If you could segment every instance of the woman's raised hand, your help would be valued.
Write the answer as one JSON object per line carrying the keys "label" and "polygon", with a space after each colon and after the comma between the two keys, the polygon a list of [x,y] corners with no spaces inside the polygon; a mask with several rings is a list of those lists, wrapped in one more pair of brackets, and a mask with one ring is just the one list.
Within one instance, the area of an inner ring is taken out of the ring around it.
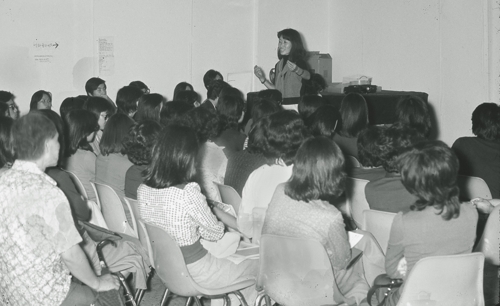
{"label": "woman's raised hand", "polygon": [[296,72],[297,68],[297,65],[294,63],[290,61],[287,61],[287,65],[290,70],[294,72]]}
{"label": "woman's raised hand", "polygon": [[255,67],[254,65],[254,73],[257,78],[261,81],[261,83],[265,81],[265,74],[262,68],[256,65]]}

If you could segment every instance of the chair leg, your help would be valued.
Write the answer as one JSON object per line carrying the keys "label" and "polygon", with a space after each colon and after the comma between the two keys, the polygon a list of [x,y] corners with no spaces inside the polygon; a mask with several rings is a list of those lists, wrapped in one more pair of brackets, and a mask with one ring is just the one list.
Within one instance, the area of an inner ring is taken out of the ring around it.
{"label": "chair leg", "polygon": [[117,274],[120,281],[125,290],[125,303],[129,303],[133,306],[137,306],[136,300],[135,300],[129,287],[124,276],[121,272],[118,272]]}
{"label": "chair leg", "polygon": [[186,304],[185,305],[185,306],[189,306],[191,304],[193,297],[189,297],[187,300]]}
{"label": "chair leg", "polygon": [[[260,291],[257,296],[255,302],[254,306],[261,306],[262,299],[264,298],[265,294],[265,292],[264,291]],[[265,306],[269,306],[271,305],[267,305]]]}
{"label": "chair leg", "polygon": [[272,302],[270,297],[266,294],[264,297],[265,298],[266,306],[272,306]]}
{"label": "chair leg", "polygon": [[239,300],[241,305],[244,306],[248,306],[248,305],[244,297],[241,293],[240,291],[233,291],[235,292],[231,292],[236,295],[236,296]]}
{"label": "chair leg", "polygon": [[198,306],[202,306],[200,299],[198,297],[194,297],[195,304]]}
{"label": "chair leg", "polygon": [[167,288],[165,291],[161,301],[161,305],[160,303],[161,306],[165,306],[168,298],[169,293],[169,289]]}
{"label": "chair leg", "polygon": [[224,306],[231,306],[231,301],[228,295],[226,294],[224,297]]}

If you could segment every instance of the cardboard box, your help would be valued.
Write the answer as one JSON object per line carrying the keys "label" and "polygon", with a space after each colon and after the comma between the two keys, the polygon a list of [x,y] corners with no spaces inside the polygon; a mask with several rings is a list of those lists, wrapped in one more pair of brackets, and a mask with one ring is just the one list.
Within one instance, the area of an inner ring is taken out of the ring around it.
{"label": "cardboard box", "polygon": [[327,85],[332,83],[332,59],[329,53],[324,54],[320,54],[319,51],[310,51],[309,54],[308,63],[312,71],[310,72],[319,74],[323,77]]}

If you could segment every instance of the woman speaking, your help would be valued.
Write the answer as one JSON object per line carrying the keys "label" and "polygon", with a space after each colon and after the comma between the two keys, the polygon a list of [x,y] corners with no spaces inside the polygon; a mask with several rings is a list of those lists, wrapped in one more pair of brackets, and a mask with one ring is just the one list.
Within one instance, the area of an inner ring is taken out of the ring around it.
{"label": "woman speaking", "polygon": [[271,75],[271,80],[267,80],[264,72],[262,68],[258,66],[254,66],[254,73],[259,79],[261,83],[265,85],[269,89],[276,89],[282,92],[282,98],[299,97],[302,84],[302,79],[308,80],[312,74],[307,70],[306,57],[306,53],[299,32],[293,29],[285,29],[277,33],[279,39],[278,50],[278,55],[279,61],[275,67],[275,74],[274,81]]}

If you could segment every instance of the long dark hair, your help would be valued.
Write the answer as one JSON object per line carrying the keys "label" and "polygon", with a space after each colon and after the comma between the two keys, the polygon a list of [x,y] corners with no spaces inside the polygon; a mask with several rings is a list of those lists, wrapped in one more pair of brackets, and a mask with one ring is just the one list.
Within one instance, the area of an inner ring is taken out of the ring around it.
{"label": "long dark hair", "polygon": [[153,150],[151,163],[145,173],[144,182],[147,186],[158,189],[179,185],[194,181],[196,173],[195,162],[198,151],[198,143],[194,131],[187,127],[171,125],[164,128],[158,137],[158,141]]}
{"label": "long dark hair", "polygon": [[285,187],[285,194],[295,200],[308,202],[312,200],[330,200],[339,196],[343,193],[344,187],[344,183],[346,175],[343,170],[344,166],[344,157],[340,149],[332,140],[325,137],[317,137],[306,140],[298,150],[295,159],[292,175]]}
{"label": "long dark hair", "polygon": [[125,149],[122,142],[128,134],[130,129],[134,125],[134,121],[126,115],[121,113],[117,113],[110,117],[105,126],[99,146],[102,155],[106,156],[112,153],[118,153],[125,154]]}
{"label": "long dark hair", "polygon": [[400,166],[401,179],[404,187],[412,194],[419,198],[410,208],[414,210],[420,211],[424,209],[428,206],[433,206],[441,211],[439,212],[444,220],[448,220],[459,217],[460,211],[460,204],[458,199],[459,193],[459,189],[457,185],[457,178],[459,166],[459,162],[456,156],[446,144],[440,141],[429,141],[418,143],[410,147],[407,151],[400,155],[398,162]]}
{"label": "long dark hair", "polygon": [[0,168],[5,166],[7,164],[11,164],[15,161],[11,135],[11,131],[14,121],[11,117],[2,117],[0,121]]}
{"label": "long dark hair", "polygon": [[90,151],[93,151],[90,145],[87,140],[87,137],[99,129],[98,120],[94,113],[90,111],[81,109],[76,109],[68,112],[64,118],[64,122],[66,125],[67,138],[66,156],[71,156],[79,149]]}
{"label": "long dark hair", "polygon": [[346,137],[357,137],[362,130],[368,126],[368,110],[366,101],[363,96],[357,93],[348,93],[343,99],[341,103],[340,112],[342,120],[342,126],[341,130],[339,134]]}
{"label": "long dark hair", "polygon": [[[291,28],[287,28],[278,32],[277,35],[278,38],[282,38],[291,42],[292,46],[289,55],[285,56],[280,54],[279,49],[278,50],[278,58],[281,59],[284,57],[288,60],[294,63],[300,62],[305,60],[307,53],[305,49],[299,32]],[[300,68],[306,68],[305,66]]]}

